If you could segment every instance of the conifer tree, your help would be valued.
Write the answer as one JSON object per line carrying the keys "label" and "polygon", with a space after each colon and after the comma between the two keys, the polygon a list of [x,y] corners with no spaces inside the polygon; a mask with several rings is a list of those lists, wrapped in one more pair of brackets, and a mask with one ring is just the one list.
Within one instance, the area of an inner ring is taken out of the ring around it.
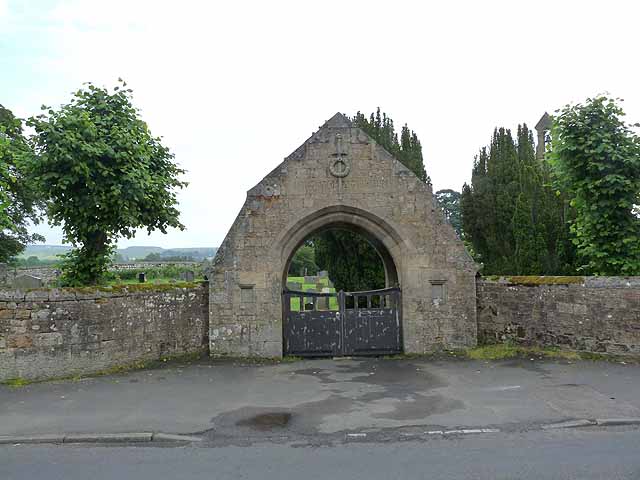
{"label": "conifer tree", "polygon": [[[353,290],[363,290],[384,287],[384,268],[377,251],[364,237],[348,231],[328,231],[317,236],[313,240],[318,267],[328,271],[332,280],[338,289]],[[421,144],[416,133],[408,128],[406,124],[402,127],[399,140],[392,118],[378,108],[375,113],[371,113],[368,118],[359,111],[352,119],[353,124],[360,128],[416,175],[422,182],[431,183],[425,169]]]}
{"label": "conifer tree", "polygon": [[524,125],[519,125],[515,141],[507,128],[495,129],[490,146],[481,150],[474,163],[471,185],[464,185],[461,200],[462,220],[465,237],[477,261],[483,263],[483,274],[564,274],[573,272],[574,250],[569,242],[564,200],[558,196],[551,186],[549,164],[536,159],[532,132]]}

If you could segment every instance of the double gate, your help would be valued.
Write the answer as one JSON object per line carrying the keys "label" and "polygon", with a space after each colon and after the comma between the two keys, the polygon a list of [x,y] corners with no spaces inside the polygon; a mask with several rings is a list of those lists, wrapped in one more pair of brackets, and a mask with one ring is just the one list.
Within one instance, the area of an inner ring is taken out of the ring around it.
{"label": "double gate", "polygon": [[284,355],[307,356],[381,355],[399,353],[402,349],[401,292],[398,287],[378,290],[355,292],[319,293],[285,290],[283,296],[284,323],[283,327]]}

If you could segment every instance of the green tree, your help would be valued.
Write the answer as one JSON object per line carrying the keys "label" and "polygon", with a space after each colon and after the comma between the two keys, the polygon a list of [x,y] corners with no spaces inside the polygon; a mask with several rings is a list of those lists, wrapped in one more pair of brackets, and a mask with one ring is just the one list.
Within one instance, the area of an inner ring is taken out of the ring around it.
{"label": "green tree", "polygon": [[471,185],[464,184],[461,197],[462,224],[465,237],[477,261],[483,263],[483,274],[565,274],[574,272],[574,250],[568,239],[568,228],[564,201],[551,186],[549,164],[536,160],[532,132],[524,125],[520,125],[515,140],[508,129],[500,128],[495,130],[489,147],[482,148],[474,162]]}
{"label": "green tree", "polygon": [[96,284],[103,279],[118,237],[132,238],[137,228],[145,228],[150,232],[157,229],[164,233],[168,227],[184,228],[178,219],[179,213],[176,207],[176,190],[187,185],[178,178],[183,172],[173,161],[173,156],[158,138],[152,136],[145,122],[140,119],[138,110],[132,105],[132,92],[123,81],[111,91],[90,84],[74,93],[71,101],[57,110],[43,107],[46,113],[29,119],[28,124],[36,130],[32,140],[38,157],[32,167],[39,188],[46,198],[46,211],[49,221],[54,225],[62,225],[65,240],[74,246],[63,267],[63,280],[68,284]]}
{"label": "green tree", "polygon": [[585,103],[564,107],[554,119],[550,160],[555,173],[558,187],[567,194],[575,211],[575,217],[571,222],[571,230],[581,264],[581,270],[586,273],[598,275],[640,275],[640,220],[635,210],[640,202],[640,139],[623,120],[624,112],[615,99],[600,96],[587,99]]}
{"label": "green tree", "polygon": [[358,111],[352,119],[354,125],[360,128],[373,138],[376,142],[384,148],[408,168],[421,180],[426,183],[431,183],[429,176],[426,173],[423,157],[421,144],[416,133],[408,128],[406,123],[401,130],[400,142],[394,126],[394,121],[378,107],[376,112],[371,114],[368,119],[365,115]]}
{"label": "green tree", "polygon": [[27,225],[30,220],[37,223],[38,219],[38,197],[37,192],[28,176],[28,165],[33,156],[33,152],[23,135],[22,122],[14,116],[12,112],[0,105],[0,263],[14,261],[16,256],[22,252],[27,244],[45,240],[42,236],[28,233]]}
{"label": "green tree", "polygon": [[315,261],[315,249],[313,240],[307,240],[296,252],[291,261],[289,269],[289,274],[292,276],[316,275],[319,269]]}
{"label": "green tree", "polygon": [[[377,252],[365,238],[355,233],[347,231],[327,231],[313,238],[316,262],[320,268],[328,271],[331,279],[338,289],[352,290],[364,290],[384,287],[385,281],[384,266]],[[368,117],[358,111],[352,119],[354,126],[359,127],[410,170],[423,182],[430,183],[424,164],[421,144],[415,132],[409,129],[406,124],[402,127],[399,141],[393,120],[379,108]]]}
{"label": "green tree", "polygon": [[365,238],[358,234],[347,230],[332,229],[325,232],[314,240],[316,262],[320,269],[328,271],[330,278],[337,290],[356,291],[385,288],[385,275],[383,263],[377,251]]}
{"label": "green tree", "polygon": [[443,212],[445,217],[455,230],[459,238],[462,238],[462,231],[461,208],[460,203],[461,197],[461,193],[450,189],[444,189],[436,192],[435,194],[436,200]]}

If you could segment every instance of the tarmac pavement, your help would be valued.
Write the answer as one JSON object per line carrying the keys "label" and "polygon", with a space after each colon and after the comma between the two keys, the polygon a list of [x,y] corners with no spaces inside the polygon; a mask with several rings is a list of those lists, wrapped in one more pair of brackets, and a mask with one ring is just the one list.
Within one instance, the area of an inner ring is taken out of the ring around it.
{"label": "tarmac pavement", "polygon": [[80,380],[42,383],[15,388],[0,385],[0,437],[53,435],[73,437],[78,434],[117,434],[139,432],[138,437],[151,440],[157,432],[195,435],[213,442],[233,444],[269,438],[287,441],[303,438],[311,442],[340,439],[403,437],[436,435],[489,434],[493,431],[514,432],[552,428],[554,424],[564,427],[593,427],[640,422],[640,366],[620,363],[523,360],[491,361],[362,358],[337,360],[325,359],[261,365],[205,360],[188,364],[169,364],[162,368]]}

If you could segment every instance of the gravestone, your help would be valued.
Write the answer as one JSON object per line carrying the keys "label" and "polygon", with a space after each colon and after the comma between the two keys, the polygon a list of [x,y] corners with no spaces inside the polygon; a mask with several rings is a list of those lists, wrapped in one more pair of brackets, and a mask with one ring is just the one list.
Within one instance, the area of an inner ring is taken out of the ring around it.
{"label": "gravestone", "polygon": [[19,289],[26,289],[41,288],[45,285],[42,279],[28,274],[23,274],[15,277],[13,281],[13,287]]}
{"label": "gravestone", "polygon": [[318,297],[316,301],[318,310],[329,310],[329,297]]}
{"label": "gravestone", "polygon": [[146,281],[146,273],[142,272],[138,274],[138,282],[141,283],[145,283]]}
{"label": "gravestone", "polygon": [[325,278],[328,277],[328,271],[324,270],[318,272],[317,276],[321,278]]}
{"label": "gravestone", "polygon": [[302,291],[302,284],[299,282],[288,282],[287,284],[287,288],[291,290],[298,291]]}
{"label": "gravestone", "polygon": [[186,271],[184,271],[180,273],[180,280],[188,282],[193,282],[195,278],[195,272],[190,270]]}

